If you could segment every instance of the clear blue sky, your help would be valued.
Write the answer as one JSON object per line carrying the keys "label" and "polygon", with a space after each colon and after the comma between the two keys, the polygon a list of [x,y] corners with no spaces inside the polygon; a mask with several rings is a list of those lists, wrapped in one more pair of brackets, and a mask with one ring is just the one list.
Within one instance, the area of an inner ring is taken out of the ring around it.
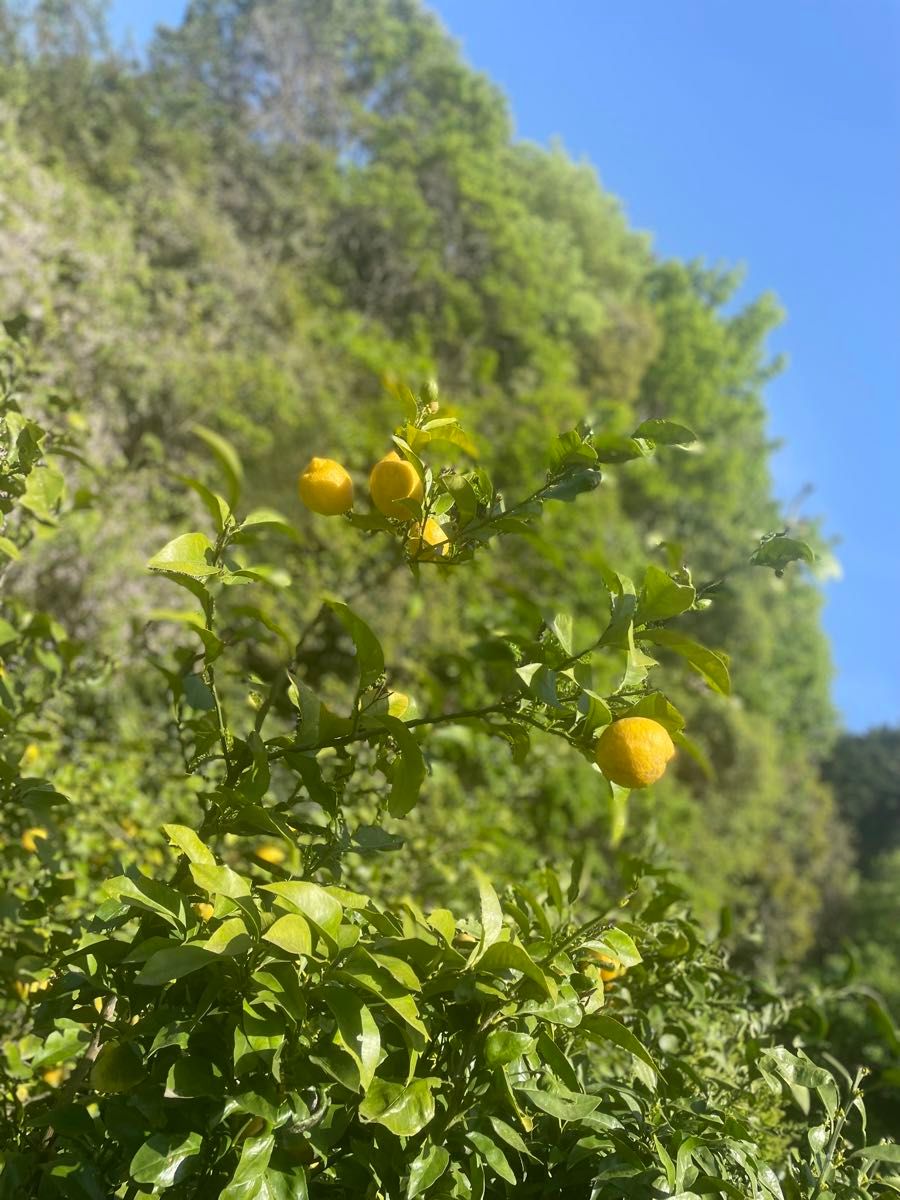
{"label": "clear blue sky", "polygon": [[[508,94],[518,136],[544,143],[558,135],[573,156],[591,160],[606,187],[620,197],[633,225],[651,232],[660,254],[748,265],[745,296],[774,289],[789,316],[771,342],[772,351],[787,351],[790,369],[768,388],[772,435],[785,442],[775,461],[776,488],[788,503],[809,483],[814,488],[802,511],[822,516],[826,532],[837,537],[843,579],[826,584],[825,625],[834,645],[836,701],[850,729],[900,721],[900,636],[892,628],[900,609],[900,10],[897,0],[658,0],[555,0],[437,0],[432,4],[472,65],[488,73]],[[141,45],[156,21],[177,22],[184,0],[113,0],[113,29],[119,36],[130,28]]]}

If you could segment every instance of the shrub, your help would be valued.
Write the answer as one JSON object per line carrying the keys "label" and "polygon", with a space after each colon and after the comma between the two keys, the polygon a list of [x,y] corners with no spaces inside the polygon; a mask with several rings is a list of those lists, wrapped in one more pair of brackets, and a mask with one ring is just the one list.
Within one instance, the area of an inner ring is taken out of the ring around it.
{"label": "shrub", "polygon": [[[728,692],[727,660],[679,630],[677,617],[702,606],[687,569],[648,566],[640,585],[609,569],[598,583],[599,630],[583,643],[561,608],[536,628],[493,630],[489,663],[459,664],[466,705],[422,714],[394,687],[378,635],[346,602],[327,596],[314,619],[337,628],[340,670],[319,672],[315,688],[298,671],[304,647],[278,622],[278,589],[290,585],[278,549],[302,536],[279,512],[240,509],[241,464],[230,444],[200,430],[221,471],[222,492],[191,478],[211,526],[177,535],[150,560],[149,569],[179,589],[183,606],[159,611],[156,643],[135,634],[133,656],[146,656],[168,686],[172,710],[159,709],[157,741],[184,756],[178,803],[187,817],[162,826],[171,849],[152,872],[135,856],[109,879],[77,867],[81,815],[39,774],[31,746],[57,745],[51,719],[99,665],[57,625],[15,604],[2,627],[4,741],[2,773],[4,1030],[0,1197],[347,1197],[614,1197],[681,1196],[861,1197],[896,1191],[897,1145],[857,1147],[866,1126],[860,1079],[811,1058],[810,1004],[736,972],[688,914],[681,891],[659,863],[614,850],[626,826],[628,791],[595,774],[608,803],[610,843],[601,884],[586,888],[590,850],[497,892],[484,872],[473,870],[477,914],[450,902],[380,895],[371,863],[402,848],[403,819],[427,792],[429,765],[441,759],[437,732],[449,728],[503,740],[524,773],[533,739],[558,738],[592,764],[599,733],[624,716],[658,722],[683,754],[696,754],[677,709],[648,677],[657,649],[683,660],[714,690]],[[397,388],[408,414],[393,443],[420,483],[389,509],[336,515],[401,554],[412,572],[462,570],[492,542],[529,534],[546,504],[588,501],[606,466],[692,439],[687,428],[649,420],[627,437],[578,428],[556,439],[545,479],[516,503],[498,496],[486,472],[429,466],[436,452],[465,453],[469,440],[454,419],[439,417],[432,383],[419,395]],[[65,481],[54,457],[73,453],[69,441],[21,414],[16,394],[24,377],[15,346],[8,355],[3,414],[3,552],[15,559],[64,509]],[[808,553],[803,545],[772,537],[755,556],[777,570]]]}

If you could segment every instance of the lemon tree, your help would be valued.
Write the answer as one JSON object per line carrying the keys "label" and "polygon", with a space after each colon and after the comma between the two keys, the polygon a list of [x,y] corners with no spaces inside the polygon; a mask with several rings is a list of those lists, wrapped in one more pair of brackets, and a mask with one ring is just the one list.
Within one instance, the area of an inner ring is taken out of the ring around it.
{"label": "lemon tree", "polygon": [[[218,437],[207,435],[223,481],[189,479],[211,522],[176,535],[149,560],[148,571],[179,598],[155,617],[160,637],[145,649],[170,695],[159,716],[177,748],[192,817],[162,824],[167,849],[155,871],[134,860],[107,874],[77,917],[60,906],[58,850],[79,835],[65,797],[25,772],[40,713],[42,673],[69,654],[64,631],[46,627],[36,647],[28,616],[2,630],[4,671],[17,678],[31,648],[36,674],[23,694],[5,682],[2,819],[14,905],[4,911],[3,979],[20,983],[3,1000],[5,1043],[0,1064],[1,1196],[227,1198],[583,1197],[587,1200],[711,1195],[840,1200],[897,1193],[900,1151],[894,1143],[866,1144],[863,1072],[847,1076],[820,1044],[828,997],[794,996],[740,973],[691,917],[677,882],[659,862],[616,851],[630,788],[650,786],[677,753],[696,754],[679,713],[651,675],[660,648],[719,693],[729,690],[728,661],[684,632],[678,618],[704,607],[686,568],[671,574],[651,565],[638,582],[609,568],[602,581],[608,616],[599,635],[578,644],[562,606],[539,627],[494,630],[502,655],[477,703],[418,711],[397,687],[379,632],[340,597],[324,596],[316,620],[330,622],[347,653],[314,680],[302,672],[304,631],[293,637],[278,618],[289,546],[303,559],[303,533],[281,513],[242,509],[237,453]],[[591,764],[608,812],[609,886],[588,889],[584,850],[498,891],[485,873],[471,873],[478,904],[466,909],[437,896],[379,895],[371,863],[402,851],[404,818],[427,801],[439,731],[457,728],[504,741],[523,772],[536,742],[551,737]],[[485,471],[436,462],[435,450],[467,445],[453,418],[437,418],[432,384],[407,397],[409,415],[369,477],[373,511],[352,507],[348,467],[315,457],[298,483],[304,504],[324,518],[344,518],[361,538],[379,539],[414,572],[456,570],[532,530],[549,504],[590,503],[610,460],[651,455],[657,443],[690,436],[660,420],[613,441],[583,426],[556,439],[546,468],[520,500],[498,494]],[[7,396],[4,410],[5,536],[16,555],[27,548],[29,520],[57,521],[63,495],[52,474],[29,484],[32,471],[52,471],[52,445]],[[783,571],[789,546],[765,552]]]}

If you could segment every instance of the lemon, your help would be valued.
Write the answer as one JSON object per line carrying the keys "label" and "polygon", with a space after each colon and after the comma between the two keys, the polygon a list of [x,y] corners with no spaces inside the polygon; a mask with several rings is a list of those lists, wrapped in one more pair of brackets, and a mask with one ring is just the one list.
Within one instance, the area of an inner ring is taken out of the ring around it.
{"label": "lemon", "polygon": [[606,727],[595,746],[595,761],[605,776],[612,782],[631,789],[647,787],[661,778],[676,749],[667,730],[653,719],[637,716],[619,719]]}
{"label": "lemon", "polygon": [[60,1067],[48,1069],[42,1072],[42,1078],[45,1083],[52,1087],[58,1087],[65,1077],[65,1070]]}
{"label": "lemon", "polygon": [[351,477],[342,465],[331,459],[313,457],[298,479],[298,489],[300,497],[305,506],[317,514],[329,516],[340,515],[349,511],[353,504],[353,485]]}
{"label": "lemon", "polygon": [[207,902],[197,902],[192,905],[193,911],[202,922],[206,922],[211,919],[214,913],[214,906]]}
{"label": "lemon", "polygon": [[36,853],[38,849],[37,843],[37,839],[47,839],[49,835],[45,827],[30,827],[24,831],[21,837],[21,844],[24,849],[30,853]]}
{"label": "lemon", "polygon": [[585,947],[583,951],[586,956],[583,965],[595,968],[604,982],[610,981],[619,977],[625,973],[626,968],[616,956],[590,947]]}
{"label": "lemon", "polygon": [[281,847],[273,845],[266,845],[258,847],[255,851],[255,856],[262,861],[271,864],[278,865],[285,861],[286,856],[285,852]]}
{"label": "lemon", "polygon": [[421,503],[424,493],[422,481],[412,464],[400,457],[396,451],[392,451],[372,467],[369,479],[369,488],[374,505],[383,515],[410,521],[413,515],[408,502]]}
{"label": "lemon", "polygon": [[408,546],[409,553],[412,557],[434,559],[442,556],[449,549],[449,538],[440,524],[434,518],[428,517],[423,525],[418,523],[409,537]]}

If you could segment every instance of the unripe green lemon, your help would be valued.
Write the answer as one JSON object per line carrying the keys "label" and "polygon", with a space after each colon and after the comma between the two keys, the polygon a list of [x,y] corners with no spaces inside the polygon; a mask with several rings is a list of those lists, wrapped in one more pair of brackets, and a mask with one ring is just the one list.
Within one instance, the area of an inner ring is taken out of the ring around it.
{"label": "unripe green lemon", "polygon": [[334,460],[322,458],[313,457],[298,479],[298,489],[300,497],[305,506],[317,514],[329,516],[340,515],[349,511],[353,504],[353,484],[350,476],[343,466]]}
{"label": "unripe green lemon", "polygon": [[424,493],[422,481],[412,464],[400,457],[394,450],[374,465],[369,478],[369,488],[374,505],[383,515],[410,521],[414,515],[406,501],[421,503]]}
{"label": "unripe green lemon", "polygon": [[621,718],[605,728],[595,747],[595,761],[605,776],[612,782],[631,789],[644,788],[657,781],[664,773],[669,762],[675,753],[675,747],[667,730],[659,723],[649,718],[636,716]]}

